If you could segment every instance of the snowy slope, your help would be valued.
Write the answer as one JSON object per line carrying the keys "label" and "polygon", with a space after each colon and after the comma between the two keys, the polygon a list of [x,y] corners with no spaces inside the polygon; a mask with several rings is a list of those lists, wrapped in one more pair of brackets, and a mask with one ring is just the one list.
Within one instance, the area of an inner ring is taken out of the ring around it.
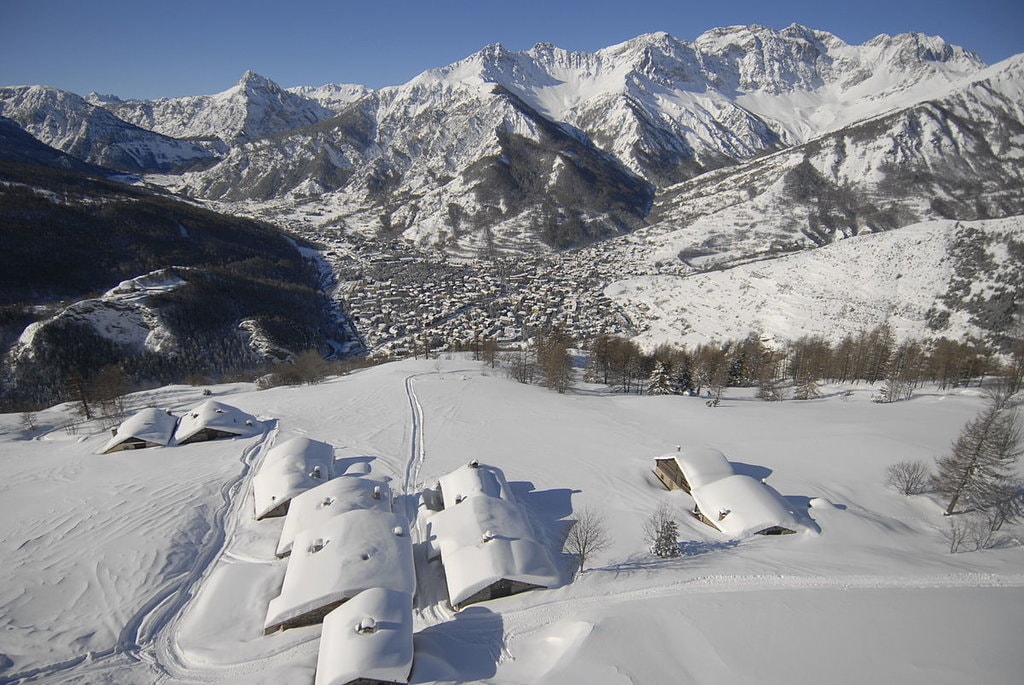
{"label": "snowy slope", "polygon": [[862,233],[890,230],[933,218],[980,219],[1024,215],[1024,169],[1018,161],[1024,154],[1024,138],[1019,133],[1024,67],[1024,57],[1017,56],[983,71],[943,92],[938,98],[849,126],[795,147],[731,168],[715,171],[660,192],[651,218],[652,227],[642,232],[645,242],[657,246],[654,259],[665,264],[684,262],[690,267],[734,263],[824,244]]}
{"label": "snowy slope", "polygon": [[168,270],[161,270],[123,282],[98,298],[79,300],[62,309],[51,317],[29,325],[16,342],[5,361],[9,364],[15,365],[26,357],[30,359],[40,352],[37,348],[37,335],[45,326],[57,323],[69,323],[89,327],[101,337],[136,354],[147,351],[167,353],[176,349],[180,343],[160,319],[159,312],[148,304],[149,297],[184,286],[187,282]]}
{"label": "snowy slope", "polygon": [[[753,331],[782,342],[813,334],[836,342],[848,333],[869,329],[888,321],[900,338],[924,339],[940,335],[963,338],[986,338],[993,331],[974,318],[983,302],[1000,298],[1003,287],[1015,288],[1020,262],[1013,256],[1024,241],[1024,218],[965,223],[944,221],[922,223],[891,232],[854,237],[812,250],[683,277],[668,275],[635,277],[609,285],[605,293],[623,306],[644,329],[638,339],[651,346],[664,342],[693,344],[743,338]],[[940,310],[950,312],[945,327],[929,326]],[[977,262],[979,252],[993,261],[975,271],[970,262]],[[966,293],[961,292],[963,279],[971,283]]]}
{"label": "snowy slope", "polygon": [[[742,393],[727,395],[717,410],[694,398],[617,396],[595,392],[561,395],[505,380],[473,362],[458,360],[392,363],[312,386],[256,391],[241,385],[212,388],[217,398],[266,420],[267,433],[253,438],[99,456],[93,453],[107,439],[100,429],[84,424],[74,436],[59,428],[70,408],[57,407],[38,414],[39,428],[26,433],[15,416],[0,416],[0,486],[11,513],[0,522],[0,547],[7,562],[0,569],[1,678],[15,682],[225,682],[309,684],[317,661],[319,625],[262,635],[265,608],[281,587],[287,562],[274,556],[282,519],[253,521],[250,479],[269,447],[292,436],[305,435],[337,445],[339,471],[391,479],[399,513],[416,516],[419,491],[473,457],[501,466],[544,542],[555,552],[558,533],[586,505],[604,512],[613,542],[574,583],[565,557],[561,586],[488,602],[451,614],[437,567],[419,560],[412,682],[575,683],[611,682],[856,683],[879,681],[927,685],[964,682],[1009,683],[1019,674],[1020,601],[1024,598],[1024,566],[1018,541],[997,549],[951,555],[939,529],[945,525],[939,504],[926,497],[904,498],[883,486],[886,464],[940,455],[981,404],[976,389],[943,396],[922,392],[911,401],[881,406],[870,401],[871,388],[856,388],[844,402],[833,392],[809,402],[761,403]],[[766,480],[821,532],[734,541],[684,514],[693,504],[684,492],[665,492],[651,472],[652,460],[680,443],[719,447],[739,471]],[[663,502],[679,516],[683,557],[659,561],[648,554],[639,533],[643,519]],[[170,387],[134,396],[134,402],[181,410],[199,402],[201,388]]]}

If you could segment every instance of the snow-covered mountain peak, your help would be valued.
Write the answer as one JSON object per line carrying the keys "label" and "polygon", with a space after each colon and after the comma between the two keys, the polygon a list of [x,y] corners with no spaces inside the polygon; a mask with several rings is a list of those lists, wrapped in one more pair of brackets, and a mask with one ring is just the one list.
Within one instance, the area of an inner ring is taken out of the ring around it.
{"label": "snow-covered mountain peak", "polygon": [[795,25],[781,31],[756,25],[719,28],[707,32],[695,39],[694,46],[700,54],[710,82],[723,91],[741,92],[758,91],[770,93],[782,93],[796,90],[805,91],[816,89],[825,82],[832,60],[828,52],[828,43],[835,45],[828,34],[812,34]]}
{"label": "snow-covered mountain peak", "polygon": [[449,65],[425,71],[415,78],[409,85],[420,86],[441,83],[451,86],[478,86],[482,84],[506,84],[517,79],[523,63],[529,61],[526,53],[510,51],[500,43],[493,43],[467,57]]}
{"label": "snow-covered mountain peak", "polygon": [[97,106],[103,106],[109,104],[116,104],[124,102],[124,100],[113,94],[103,94],[95,92],[91,92],[84,97],[84,99],[91,104]]}
{"label": "snow-covered mountain peak", "polygon": [[270,79],[250,70],[245,72],[235,86],[216,94],[165,99],[141,102],[109,103],[104,105],[122,119],[141,127],[178,138],[219,138],[226,141],[251,140],[322,121],[334,115],[335,111],[304,95],[287,91]]}
{"label": "snow-covered mountain peak", "polygon": [[249,98],[263,98],[269,95],[277,95],[284,92],[274,81],[251,70],[246,70],[234,88],[228,90],[227,93],[242,95]]}
{"label": "snow-covered mountain peak", "polygon": [[666,32],[660,31],[642,34],[618,44],[599,50],[598,53],[625,55],[634,54],[652,49],[670,51],[675,47],[685,43]]}
{"label": "snow-covered mountain peak", "polygon": [[90,163],[126,171],[167,170],[208,158],[212,155],[208,148],[192,141],[177,140],[126,122],[103,107],[95,106],[76,94],[44,86],[0,88],[0,115],[11,119],[40,141]]}
{"label": "snow-covered mountain peak", "polygon": [[302,86],[285,89],[290,93],[318,102],[322,106],[335,112],[339,112],[352,103],[372,93],[372,89],[360,84],[338,83],[329,83],[318,87]]}
{"label": "snow-covered mountain peak", "polygon": [[656,32],[641,35],[617,45],[598,51],[597,55],[611,70],[625,72],[622,79],[623,83],[629,82],[629,76],[640,76],[669,88],[692,87],[696,85],[698,90],[707,86],[697,54],[692,45],[664,32]]}
{"label": "snow-covered mountain peak", "polygon": [[887,58],[887,62],[901,66],[932,62],[946,63],[951,66],[973,70],[984,67],[985,63],[978,55],[961,47],[952,45],[940,37],[916,32],[910,32],[892,36],[884,34],[875,37],[864,44],[866,48],[874,48]]}
{"label": "snow-covered mountain peak", "polygon": [[[534,236],[545,226],[558,235],[548,244],[567,245],[561,219],[577,200],[552,200],[552,187],[573,199],[601,184],[622,195],[630,213],[621,226],[631,226],[646,213],[648,190],[636,181],[667,189],[707,172],[746,162],[778,150],[815,141],[863,122],[919,106],[971,86],[957,101],[971,122],[982,114],[977,101],[1015,122],[1024,117],[1007,93],[1021,91],[1020,64],[989,71],[974,54],[922,33],[881,36],[854,46],[827,32],[793,24],[781,29],[755,25],[717,28],[687,42],[665,32],[651,32],[594,52],[570,51],[544,41],[518,52],[496,42],[455,63],[425,71],[406,84],[375,90],[346,84],[286,89],[250,70],[234,86],[216,95],[127,103],[95,95],[93,104],[49,101],[59,95],[50,91],[0,89],[0,107],[16,111],[22,126],[69,152],[80,138],[101,148],[108,145],[93,126],[68,136],[67,116],[48,117],[43,112],[98,109],[141,127],[203,147],[194,157],[213,164],[193,164],[186,174],[158,181],[202,199],[255,203],[245,211],[273,202],[269,216],[298,201],[314,216],[338,216],[362,230],[405,236],[423,244],[458,245],[463,254],[476,254],[472,240],[506,237]],[[942,131],[943,112],[915,110],[904,123],[886,121],[886,142],[864,151],[854,165],[850,151],[878,133],[882,124],[866,128],[835,155],[835,164],[815,167],[822,174],[840,166],[847,183],[869,168],[873,181],[891,172],[893,160],[916,159],[913,149],[926,131]],[[1017,153],[1019,140],[1000,122],[987,117],[984,124],[1001,135],[967,131],[971,141],[991,141],[994,168]],[[942,135],[942,160],[954,159],[959,142]],[[606,203],[596,202],[581,223],[609,215]],[[793,171],[797,182],[806,168]],[[1001,170],[985,178],[1006,177]]]}

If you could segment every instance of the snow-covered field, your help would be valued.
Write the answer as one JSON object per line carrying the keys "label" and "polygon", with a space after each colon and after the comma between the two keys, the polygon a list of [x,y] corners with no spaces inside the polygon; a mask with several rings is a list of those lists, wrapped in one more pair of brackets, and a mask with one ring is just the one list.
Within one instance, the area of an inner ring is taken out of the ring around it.
{"label": "snow-covered field", "polygon": [[[574,683],[1018,683],[1024,670],[1020,639],[1024,625],[1024,549],[1016,539],[997,549],[949,555],[940,505],[926,497],[905,498],[884,486],[884,467],[897,461],[938,457],[983,404],[974,388],[945,395],[922,391],[909,401],[886,406],[869,402],[873,387],[827,388],[820,400],[763,404],[741,390],[727,394],[717,409],[696,398],[617,396],[588,385],[567,396],[518,384],[475,362],[457,359],[391,363],[311,386],[256,391],[249,385],[214,386],[213,396],[265,420],[263,433],[253,438],[98,455],[109,434],[97,426],[66,432],[67,406],[39,412],[37,429],[28,433],[15,415],[0,416],[0,486],[5,512],[0,527],[0,682],[103,683],[313,683],[320,632],[318,625],[262,635],[268,602],[279,592],[287,562],[274,556],[283,519],[254,520],[250,482],[268,448],[290,437],[305,436],[335,445],[337,469],[389,479],[406,515],[416,513],[414,494],[472,458],[502,468],[541,539],[555,547],[559,532],[583,506],[603,510],[614,541],[575,582],[563,556],[561,585],[467,607],[456,614],[447,608],[436,562],[419,568],[413,682]],[[795,535],[732,540],[688,516],[689,495],[664,490],[651,471],[652,459],[681,445],[710,445],[723,451],[739,471],[767,481],[791,502],[810,530]],[[640,524],[662,502],[678,512],[682,557],[663,561],[646,553]],[[171,387],[132,396],[136,407],[153,405],[181,412],[202,402],[201,388]],[[833,503],[807,507],[817,497]]]}

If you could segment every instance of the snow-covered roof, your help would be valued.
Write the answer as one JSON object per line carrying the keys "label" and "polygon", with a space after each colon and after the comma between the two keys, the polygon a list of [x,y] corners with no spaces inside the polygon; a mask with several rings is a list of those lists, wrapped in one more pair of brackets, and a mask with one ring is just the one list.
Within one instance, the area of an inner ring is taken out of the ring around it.
{"label": "snow-covered roof", "polygon": [[180,444],[186,442],[204,429],[211,429],[239,436],[248,436],[256,434],[261,428],[261,424],[252,416],[233,406],[212,400],[208,400],[186,414],[181,419],[175,433],[175,441]]}
{"label": "snow-covered roof", "polygon": [[720,450],[707,447],[686,447],[677,452],[657,459],[674,458],[691,488],[697,488],[726,477],[734,475],[733,467]]}
{"label": "snow-covered roof", "polygon": [[743,537],[776,527],[795,532],[801,528],[787,501],[776,491],[766,484],[745,475],[733,475],[693,489],[691,494],[700,512],[716,527],[724,533],[737,537]]}
{"label": "snow-covered roof", "polygon": [[440,552],[444,566],[451,605],[456,606],[493,583],[505,579],[549,588],[560,580],[559,574],[546,548],[536,541],[523,511],[518,504],[494,497],[479,496],[468,498],[431,516],[428,522],[430,544]]}
{"label": "snow-covered roof", "polygon": [[295,437],[277,445],[267,453],[263,460],[259,471],[252,482],[256,518],[260,519],[287,503],[295,496],[324,483],[332,477],[334,454],[334,447],[327,443],[304,437]]}
{"label": "snow-covered roof", "polygon": [[506,479],[501,469],[473,461],[438,479],[445,508],[454,507],[460,500],[481,495],[514,501]]}
{"label": "snow-covered roof", "polygon": [[386,512],[391,511],[391,491],[389,485],[385,482],[358,476],[340,476],[294,496],[291,501],[277,547],[277,556],[283,556],[290,553],[295,537],[300,531],[317,526],[320,522],[356,509],[374,509]]}
{"label": "snow-covered roof", "polygon": [[408,683],[413,661],[412,597],[409,593],[383,588],[372,588],[362,592],[329,613],[324,619],[314,685],[343,685],[362,679],[394,683]]}
{"label": "snow-covered roof", "polygon": [[166,411],[154,408],[144,408],[120,424],[116,432],[103,448],[101,452],[106,453],[130,439],[134,438],[155,445],[165,446],[170,443],[178,418]]}
{"label": "snow-covered roof", "polygon": [[345,601],[366,589],[380,587],[413,594],[415,590],[415,575],[411,540],[407,524],[393,513],[374,510],[353,510],[311,526],[296,535],[280,595],[270,601],[265,621],[267,633],[287,624],[303,625],[303,617]]}

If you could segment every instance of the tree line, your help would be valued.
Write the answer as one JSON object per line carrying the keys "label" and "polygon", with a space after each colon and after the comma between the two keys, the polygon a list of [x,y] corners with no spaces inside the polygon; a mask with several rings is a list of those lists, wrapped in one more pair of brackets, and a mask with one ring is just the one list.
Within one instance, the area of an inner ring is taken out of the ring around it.
{"label": "tree line", "polygon": [[[754,333],[744,339],[687,346],[663,344],[647,352],[632,339],[606,334],[582,344],[559,328],[524,332],[527,342],[503,351],[492,337],[457,346],[456,351],[470,351],[475,359],[488,361],[493,367],[498,359],[510,377],[522,383],[536,383],[564,393],[572,386],[574,366],[581,362],[572,350],[583,349],[586,381],[604,384],[622,393],[706,395],[718,399],[727,387],[756,387],[758,398],[768,401],[791,399],[806,400],[817,396],[819,383],[854,384],[864,383],[878,387],[874,400],[885,403],[908,399],[921,384],[933,383],[943,390],[965,386],[987,376],[1001,376],[1014,394],[1024,387],[1024,340],[1017,339],[1006,354],[999,354],[992,348],[976,340],[954,340],[943,337],[925,340],[897,340],[890,325],[884,324],[847,335],[834,344],[820,336],[807,336],[775,345]],[[430,348],[424,344],[422,351],[414,346],[414,352],[427,354]]]}
{"label": "tree line", "polygon": [[944,339],[898,341],[888,323],[847,335],[834,344],[819,336],[807,336],[779,345],[771,345],[754,333],[742,340],[698,345],[692,348],[664,344],[647,353],[632,340],[610,335],[600,336],[591,343],[588,376],[591,381],[600,382],[627,393],[712,395],[719,398],[726,387],[758,387],[758,396],[763,400],[808,399],[816,396],[819,382],[877,384],[877,402],[891,402],[906,399],[923,383],[936,383],[941,390],[963,386],[984,375],[1002,375],[1016,393],[1024,381],[1024,341],[1018,341],[1006,359],[979,342]]}

